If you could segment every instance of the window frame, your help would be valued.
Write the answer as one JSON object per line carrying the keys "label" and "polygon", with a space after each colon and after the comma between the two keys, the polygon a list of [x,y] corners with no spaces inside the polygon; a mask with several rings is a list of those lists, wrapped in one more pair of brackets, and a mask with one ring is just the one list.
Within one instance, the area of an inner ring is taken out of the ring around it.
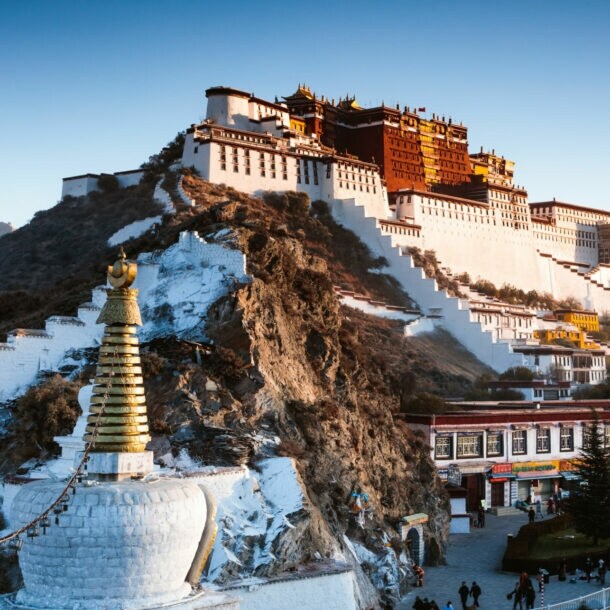
{"label": "window frame", "polygon": [[[483,432],[462,432],[457,435],[455,446],[455,451],[456,459],[471,459],[484,457]],[[464,442],[467,439],[474,439],[475,446],[478,441],[478,452],[463,454],[460,453],[460,441]]]}
{"label": "window frame", "polygon": [[[511,453],[514,455],[523,455],[527,454],[527,429],[517,429],[512,431],[511,444]],[[516,445],[519,440],[523,440],[523,450],[516,450]]]}
{"label": "window frame", "polygon": [[[452,434],[437,434],[435,438],[434,455],[434,460],[454,460],[454,448],[455,450],[454,435]],[[446,456],[438,454],[439,440],[448,440],[448,452]]]}

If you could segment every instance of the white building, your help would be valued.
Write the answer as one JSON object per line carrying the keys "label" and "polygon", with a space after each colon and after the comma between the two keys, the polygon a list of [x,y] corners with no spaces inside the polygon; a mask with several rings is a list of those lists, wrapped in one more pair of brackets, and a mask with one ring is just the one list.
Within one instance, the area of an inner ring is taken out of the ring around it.
{"label": "white building", "polygon": [[[430,447],[431,456],[442,478],[446,478],[449,466],[459,469],[467,495],[466,506],[468,511],[475,511],[483,498],[489,507],[514,506],[517,500],[538,497],[543,501],[560,489],[569,488],[576,475],[574,461],[586,440],[588,429],[594,421],[592,406],[602,422],[610,419],[610,401],[578,401],[571,403],[538,400],[533,402],[481,403],[453,403],[464,410],[433,414],[407,414],[402,417],[411,429],[421,433]],[[601,423],[606,446],[610,446],[610,424]]]}

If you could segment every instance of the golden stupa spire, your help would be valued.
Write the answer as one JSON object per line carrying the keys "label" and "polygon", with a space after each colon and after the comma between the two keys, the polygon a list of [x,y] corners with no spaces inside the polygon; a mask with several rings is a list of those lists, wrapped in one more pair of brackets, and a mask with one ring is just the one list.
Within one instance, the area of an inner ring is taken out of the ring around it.
{"label": "golden stupa spire", "polygon": [[[142,452],[150,439],[147,420],[147,413],[136,325],[142,325],[137,299],[138,290],[130,287],[137,275],[137,263],[127,260],[122,247],[117,261],[108,268],[107,278],[112,288],[107,291],[108,298],[96,322],[107,324],[102,340],[84,441],[94,440],[93,452]],[[91,438],[97,423],[95,439]]]}

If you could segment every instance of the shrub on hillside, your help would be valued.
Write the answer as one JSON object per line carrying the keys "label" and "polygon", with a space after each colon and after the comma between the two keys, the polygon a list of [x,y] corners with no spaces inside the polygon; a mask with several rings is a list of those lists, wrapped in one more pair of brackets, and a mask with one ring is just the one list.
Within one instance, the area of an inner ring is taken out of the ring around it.
{"label": "shrub on hillside", "polygon": [[101,174],[98,179],[97,182],[99,188],[102,192],[109,193],[115,192],[120,189],[120,185],[118,180],[115,175],[109,174]]}
{"label": "shrub on hillside", "polygon": [[447,405],[444,400],[444,399],[436,395],[425,392],[420,392],[411,399],[405,402],[401,407],[401,413],[441,413],[447,410]]}
{"label": "shrub on hillside", "polygon": [[23,445],[30,458],[46,453],[56,454],[58,446],[53,439],[54,436],[69,434],[72,430],[81,412],[77,397],[80,386],[74,382],[65,380],[60,375],[56,375],[39,385],[31,388],[18,400],[13,413],[12,433]]}
{"label": "shrub on hillside", "polygon": [[263,199],[267,204],[281,212],[288,212],[289,214],[304,215],[308,213],[310,205],[309,196],[305,193],[299,193],[291,191],[282,193],[268,191],[263,194]]}
{"label": "shrub on hillside", "polygon": [[526,367],[522,366],[515,366],[517,367],[512,367],[500,374],[499,379],[502,380],[508,380],[529,381],[533,380],[534,376],[533,372]]}

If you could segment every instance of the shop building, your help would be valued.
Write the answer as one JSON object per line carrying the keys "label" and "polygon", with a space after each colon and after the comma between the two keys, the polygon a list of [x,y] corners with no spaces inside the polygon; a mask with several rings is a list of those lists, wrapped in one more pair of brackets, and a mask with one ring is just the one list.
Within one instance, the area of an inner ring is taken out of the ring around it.
{"label": "shop building", "polygon": [[407,414],[401,415],[412,430],[423,433],[440,477],[446,479],[458,469],[461,476],[461,485],[466,491],[466,511],[475,511],[484,499],[487,507],[513,506],[517,500],[539,499],[544,502],[554,493],[572,488],[576,483],[575,462],[594,422],[594,408],[598,417],[606,445],[610,445],[610,400],[565,402],[553,401],[502,403],[455,403],[448,408],[461,409],[435,414]]}

